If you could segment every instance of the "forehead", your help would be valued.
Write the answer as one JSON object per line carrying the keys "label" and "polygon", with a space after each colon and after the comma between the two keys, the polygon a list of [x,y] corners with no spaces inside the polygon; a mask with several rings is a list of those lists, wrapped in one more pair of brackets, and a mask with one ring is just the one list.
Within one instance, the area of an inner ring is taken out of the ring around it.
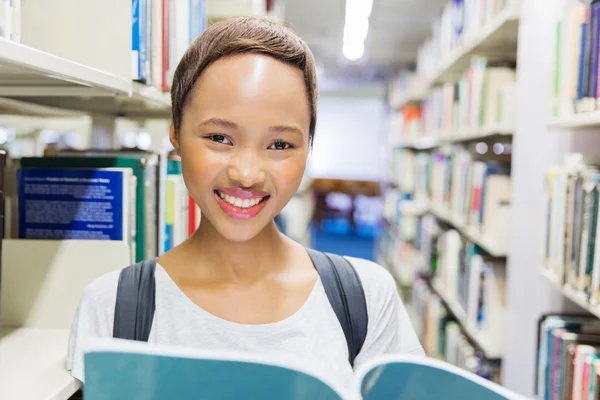
{"label": "forehead", "polygon": [[307,92],[302,71],[266,55],[254,54],[243,54],[219,59],[212,64],[202,73],[190,95],[188,110],[197,118],[209,118],[217,116],[236,120],[241,123],[248,122],[280,123],[284,121],[297,124],[303,129],[307,130],[310,123],[310,115]]}

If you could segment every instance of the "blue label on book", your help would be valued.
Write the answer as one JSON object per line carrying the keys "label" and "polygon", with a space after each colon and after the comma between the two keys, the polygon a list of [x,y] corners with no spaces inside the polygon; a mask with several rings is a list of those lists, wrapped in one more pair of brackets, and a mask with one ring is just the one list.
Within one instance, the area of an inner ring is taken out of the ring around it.
{"label": "blue label on book", "polygon": [[83,239],[106,240],[123,240],[123,172],[106,170],[82,169],[31,168],[18,170],[19,237],[31,239]]}

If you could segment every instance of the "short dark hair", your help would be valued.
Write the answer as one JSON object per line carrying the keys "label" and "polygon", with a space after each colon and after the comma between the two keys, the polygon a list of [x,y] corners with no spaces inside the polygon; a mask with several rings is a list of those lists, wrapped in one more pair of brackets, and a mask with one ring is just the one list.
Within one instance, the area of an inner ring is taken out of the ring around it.
{"label": "short dark hair", "polygon": [[306,43],[301,39],[290,29],[281,23],[267,17],[251,16],[243,16],[222,20],[209,26],[202,35],[197,38],[183,56],[175,71],[171,91],[173,124],[176,134],[180,132],[183,111],[188,96],[200,76],[207,67],[217,60],[223,57],[246,53],[257,53],[269,56],[299,69],[303,72],[304,80],[309,102],[310,117],[309,141],[312,145],[316,126],[317,88],[316,66],[313,55]]}

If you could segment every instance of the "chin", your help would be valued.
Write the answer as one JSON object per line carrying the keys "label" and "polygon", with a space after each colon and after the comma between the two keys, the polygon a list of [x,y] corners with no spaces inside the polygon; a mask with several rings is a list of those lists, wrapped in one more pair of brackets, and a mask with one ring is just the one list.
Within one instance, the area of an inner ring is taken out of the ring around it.
{"label": "chin", "polygon": [[257,221],[248,220],[241,223],[229,223],[225,221],[219,221],[217,224],[216,229],[222,237],[231,242],[245,242],[254,238],[259,234],[267,227],[268,223],[260,223]]}

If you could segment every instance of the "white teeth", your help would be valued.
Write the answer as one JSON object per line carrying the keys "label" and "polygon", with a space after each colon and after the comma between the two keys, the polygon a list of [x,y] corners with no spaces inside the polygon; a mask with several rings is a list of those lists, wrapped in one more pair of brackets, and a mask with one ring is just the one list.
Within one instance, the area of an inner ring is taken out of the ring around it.
{"label": "white teeth", "polygon": [[247,208],[252,207],[256,205],[261,202],[262,198],[250,199],[242,199],[227,195],[220,192],[218,192],[219,195],[223,200],[232,205],[239,208]]}

